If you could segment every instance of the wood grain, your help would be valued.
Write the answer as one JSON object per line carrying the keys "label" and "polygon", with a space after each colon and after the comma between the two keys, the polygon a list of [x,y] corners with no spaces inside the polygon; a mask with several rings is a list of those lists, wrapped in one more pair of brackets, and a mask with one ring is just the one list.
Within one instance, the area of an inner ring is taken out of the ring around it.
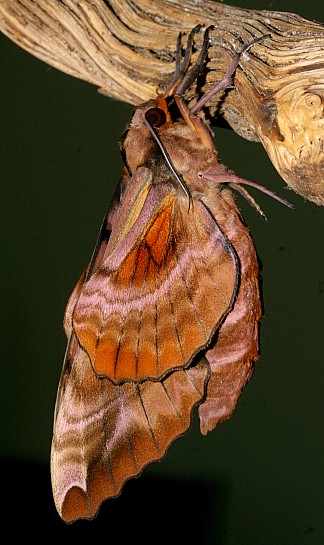
{"label": "wood grain", "polygon": [[[270,33],[271,37],[253,48],[242,57],[234,81],[235,87],[215,96],[206,110],[206,114],[215,124],[220,113],[238,134],[250,140],[261,141],[276,169],[289,186],[302,196],[320,205],[324,205],[324,120],[323,115],[324,93],[324,25],[290,13],[241,9],[208,0],[179,2],[172,0],[153,2],[149,0],[114,0],[108,3],[101,0],[81,1],[63,0],[59,2],[55,0],[2,0],[0,7],[0,30],[20,46],[49,64],[67,73],[98,86],[100,91],[114,98],[134,104],[138,104],[152,98],[173,73],[175,43],[179,31],[188,32],[197,24],[214,25],[205,76],[199,82],[199,87],[190,89],[186,97],[193,105],[199,93],[207,90],[220,80],[234,52],[254,37]],[[198,48],[202,36],[197,35]]]}

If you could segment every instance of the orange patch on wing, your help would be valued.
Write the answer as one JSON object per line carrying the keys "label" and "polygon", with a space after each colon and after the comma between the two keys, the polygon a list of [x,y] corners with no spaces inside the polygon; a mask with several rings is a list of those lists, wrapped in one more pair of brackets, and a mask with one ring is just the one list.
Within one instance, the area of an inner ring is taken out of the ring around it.
{"label": "orange patch on wing", "polygon": [[151,347],[143,345],[140,350],[137,365],[137,379],[140,380],[149,377],[157,377],[157,361],[156,354],[153,352]]}
{"label": "orange patch on wing", "polygon": [[114,373],[113,380],[119,381],[127,379],[135,380],[136,378],[137,361],[136,354],[132,346],[122,343],[119,349],[116,365]]}
{"label": "orange patch on wing", "polygon": [[168,200],[160,209],[136,245],[124,260],[116,274],[116,286],[126,286],[133,285],[140,287],[146,279],[150,282],[156,278],[156,268],[162,264],[168,253],[174,200],[173,196],[168,196]]}
{"label": "orange patch on wing", "polygon": [[138,310],[133,309],[133,310],[129,312],[123,323],[123,330],[117,357],[115,369],[114,380],[119,381],[123,379],[128,379],[135,380],[137,377],[137,364],[138,344],[139,330],[140,316]]}
{"label": "orange patch on wing", "polygon": [[155,263],[152,259],[150,259],[146,275],[146,283],[147,289],[151,291],[155,289],[156,285],[157,271],[157,267]]}
{"label": "orange patch on wing", "polygon": [[89,356],[90,360],[93,359],[94,355],[95,355],[98,336],[97,335],[91,328],[82,327],[77,330],[77,334],[78,340],[81,346],[85,349]]}
{"label": "orange patch on wing", "polygon": [[154,220],[145,236],[145,241],[150,250],[152,256],[156,264],[160,265],[165,257],[168,250],[173,208],[173,200],[170,199],[166,206],[161,211]]}
{"label": "orange patch on wing", "polygon": [[137,367],[137,378],[140,379],[147,377],[158,377],[157,362],[157,349],[156,326],[156,308],[155,304],[149,304],[144,306],[141,312],[139,334],[138,358]]}
{"label": "orange patch on wing", "polygon": [[121,265],[117,273],[117,283],[116,281],[117,286],[120,285],[128,286],[131,282],[133,278],[136,265],[137,261],[137,257],[138,249],[136,246],[128,255],[124,260]]}
{"label": "orange patch on wing", "polygon": [[136,286],[141,286],[145,279],[147,271],[150,258],[149,252],[147,248],[142,244],[138,249],[135,273],[133,279],[133,284]]}
{"label": "orange patch on wing", "polygon": [[104,337],[99,341],[96,352],[95,357],[95,370],[97,374],[107,376],[112,379],[114,378],[116,360],[118,347],[116,342],[110,337]]}

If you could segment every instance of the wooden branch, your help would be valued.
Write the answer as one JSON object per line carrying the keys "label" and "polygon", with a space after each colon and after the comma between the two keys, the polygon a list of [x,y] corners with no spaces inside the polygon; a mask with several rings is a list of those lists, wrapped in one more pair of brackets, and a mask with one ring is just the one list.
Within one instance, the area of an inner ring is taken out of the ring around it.
{"label": "wooden branch", "polygon": [[[181,2],[174,0],[113,0],[108,3],[101,0],[0,0],[0,30],[20,46],[49,64],[67,73],[97,85],[102,93],[136,105],[155,96],[156,90],[164,85],[174,70],[174,52],[178,31],[188,32],[197,24],[214,25],[205,80],[200,87],[191,89],[186,97],[193,104],[201,93],[220,80],[234,52],[254,37],[270,33],[271,37],[256,45],[242,58],[235,77],[235,88],[214,97],[205,113],[216,123],[220,113],[237,133],[250,140],[261,141],[274,165],[287,184],[299,194],[319,205],[324,204],[324,26],[289,13],[240,9],[208,0],[185,0]],[[202,36],[198,34],[196,38],[198,49]]]}

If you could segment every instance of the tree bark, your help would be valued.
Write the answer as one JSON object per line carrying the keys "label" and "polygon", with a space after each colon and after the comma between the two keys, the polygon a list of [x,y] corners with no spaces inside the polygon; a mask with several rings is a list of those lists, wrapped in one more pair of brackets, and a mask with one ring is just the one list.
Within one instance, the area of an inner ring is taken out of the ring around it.
{"label": "tree bark", "polygon": [[[214,123],[219,122],[221,115],[238,134],[249,140],[261,141],[279,174],[294,191],[319,205],[324,205],[324,26],[290,13],[241,9],[208,0],[158,0],[114,0],[107,2],[99,0],[0,0],[0,30],[20,46],[47,63],[67,73],[98,86],[101,92],[119,100],[137,104],[156,96],[157,89],[162,89],[173,73],[176,38],[180,31],[188,33],[198,22],[204,26],[214,25],[211,35],[208,61],[203,79],[189,90],[186,98],[192,106],[200,95],[221,79],[235,51],[255,37],[270,34],[269,38],[254,46],[242,57],[234,79],[234,86],[215,96],[205,108],[205,114]],[[202,32],[195,36],[195,47],[199,51]]]}

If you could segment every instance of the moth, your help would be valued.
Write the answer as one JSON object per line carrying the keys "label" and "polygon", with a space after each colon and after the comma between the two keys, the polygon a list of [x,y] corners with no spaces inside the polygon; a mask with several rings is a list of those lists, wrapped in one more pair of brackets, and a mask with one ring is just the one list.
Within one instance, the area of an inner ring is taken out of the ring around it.
{"label": "moth", "polygon": [[64,325],[68,341],[56,403],[51,458],[51,471],[54,500],[59,514],[66,522],[95,517],[100,505],[105,499],[119,495],[126,480],[139,474],[146,465],[163,457],[170,444],[190,427],[193,408],[198,405],[201,433],[206,434],[233,412],[242,389],[251,376],[258,353],[259,323],[261,312],[258,259],[250,233],[243,221],[231,189],[236,188],[242,192],[241,179],[219,162],[209,126],[198,113],[209,98],[230,83],[245,47],[235,56],[223,79],[190,110],[183,97],[183,92],[196,82],[203,68],[208,51],[209,29],[205,29],[202,47],[197,59],[190,67],[194,36],[202,28],[198,26],[191,31],[182,60],[180,36],[178,42],[175,74],[166,91],[150,101],[135,108],[121,144],[125,168],[103,222],[91,261],[73,291],[65,312]]}

